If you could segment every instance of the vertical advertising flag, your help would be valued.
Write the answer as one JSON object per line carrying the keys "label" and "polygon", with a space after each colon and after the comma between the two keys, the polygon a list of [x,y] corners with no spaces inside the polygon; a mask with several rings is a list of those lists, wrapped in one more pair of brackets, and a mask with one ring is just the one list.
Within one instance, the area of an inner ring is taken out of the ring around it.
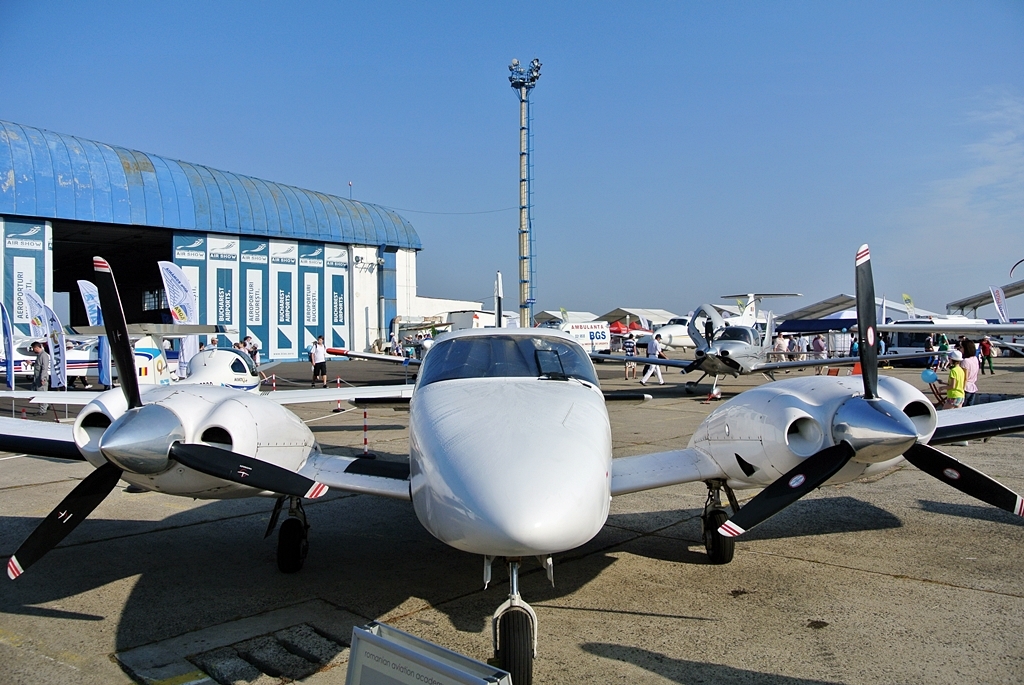
{"label": "vertical advertising flag", "polygon": [[913,301],[909,295],[904,293],[902,295],[903,301],[906,307],[907,313],[908,318],[916,318],[916,313]]}
{"label": "vertical advertising flag", "polygon": [[346,292],[345,286],[349,268],[349,252],[347,247],[326,245],[324,256],[325,299],[324,328],[325,341],[330,346],[340,348],[348,347],[346,342],[349,338],[346,314],[347,309]]}
{"label": "vertical advertising flag", "polygon": [[322,284],[324,265],[324,244],[316,244],[300,243],[299,248],[299,276],[301,284],[301,326],[302,334],[301,339],[302,350],[310,347],[316,340],[317,336],[322,335],[327,339],[322,323]]}
{"label": "vertical advertising flag", "polygon": [[9,390],[13,390],[15,386],[14,371],[14,350],[12,326],[6,306],[0,301],[0,317],[2,317],[2,323],[4,347],[4,354],[6,377],[6,383]]}
{"label": "vertical advertising flag", "polygon": [[45,303],[33,289],[25,289],[21,294],[24,303],[29,315],[28,321],[29,325],[29,336],[40,339],[48,337],[48,331],[46,325]]}
{"label": "vertical advertising flag", "polygon": [[1000,286],[990,286],[990,290],[1000,323],[1006,324],[1010,322],[1004,294]]}
{"label": "vertical advertising flag", "polygon": [[50,382],[51,388],[67,388],[67,351],[63,326],[52,309],[44,304],[44,309],[47,319],[48,336],[50,344]]}
{"label": "vertical advertising flag", "polygon": [[43,336],[47,339],[49,348],[50,366],[49,371],[51,388],[65,387],[67,375],[65,339],[62,326],[54,313],[34,291],[26,290],[23,294],[26,301],[33,313],[34,319],[37,315],[42,322]]}
{"label": "vertical advertising flag", "polygon": [[[79,280],[78,283],[90,326],[103,326],[103,319],[98,290],[94,284],[86,280]],[[98,372],[99,384],[109,387],[112,385],[111,376],[111,359],[109,342],[106,335],[99,335],[97,349]]]}
{"label": "vertical advertising flag", "polygon": [[[195,290],[190,280],[182,268],[171,262],[159,261],[158,265],[161,275],[170,312],[173,320],[176,324],[187,325],[194,325],[199,324],[199,309]],[[197,334],[183,337],[179,347],[178,370],[179,377],[185,377],[187,373],[187,364],[198,351],[199,340]]]}
{"label": "vertical advertising flag", "polygon": [[269,251],[269,241],[242,237],[240,245],[240,267],[241,284],[244,289],[244,298],[241,303],[242,310],[239,329],[242,338],[251,336],[256,347],[263,354],[267,354],[269,337],[268,296],[270,289],[268,285]]}
{"label": "vertical advertising flag", "polygon": [[296,299],[295,294],[298,278],[298,246],[296,242],[270,241],[269,248],[270,262],[269,266],[272,307],[269,314],[270,318],[269,345],[271,359],[294,359],[300,356]]}

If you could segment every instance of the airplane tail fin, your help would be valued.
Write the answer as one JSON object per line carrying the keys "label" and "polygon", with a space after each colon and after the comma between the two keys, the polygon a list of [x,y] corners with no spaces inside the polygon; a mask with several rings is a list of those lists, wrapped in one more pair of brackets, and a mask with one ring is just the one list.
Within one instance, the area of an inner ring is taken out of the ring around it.
{"label": "airplane tail fin", "polygon": [[169,385],[171,381],[170,371],[162,345],[151,336],[145,336],[136,343],[134,353],[138,382],[143,385]]}
{"label": "airplane tail fin", "polygon": [[741,313],[742,320],[741,325],[745,325],[754,326],[756,323],[756,306],[757,298],[755,294],[750,294],[748,297],[748,301]]}
{"label": "airplane tail fin", "polygon": [[775,325],[774,316],[770,310],[766,315],[767,323],[762,344],[764,348],[770,348],[773,344]]}

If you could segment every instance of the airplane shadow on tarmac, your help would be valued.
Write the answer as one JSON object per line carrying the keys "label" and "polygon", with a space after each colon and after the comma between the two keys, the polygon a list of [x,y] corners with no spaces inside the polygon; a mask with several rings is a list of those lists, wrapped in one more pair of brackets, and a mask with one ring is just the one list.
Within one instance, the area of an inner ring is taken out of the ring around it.
{"label": "airplane shadow on tarmac", "polygon": [[[82,630],[103,629],[104,622],[116,621],[116,652],[231,621],[319,598],[367,620],[389,616],[391,621],[428,606],[446,615],[457,630],[482,634],[489,645],[491,613],[507,598],[507,575],[500,562],[495,563],[491,587],[484,591],[482,557],[454,550],[433,538],[419,523],[409,503],[367,496],[351,495],[305,505],[310,524],[310,550],[304,568],[296,574],[282,574],[276,566],[276,535],[263,539],[273,501],[216,501],[153,523],[89,518],[17,582],[8,581],[0,598],[0,612],[83,622]],[[556,558],[556,587],[552,589],[536,561],[525,560],[520,586],[527,600],[538,602],[574,593],[615,561],[613,557],[592,553],[570,573],[560,573]],[[3,516],[0,526],[31,530],[37,520]],[[122,606],[118,589],[108,593],[105,586],[118,587],[124,581],[135,582]],[[609,545],[599,537],[587,544],[594,550]],[[566,555],[586,555],[586,547]],[[148,493],[136,497],[159,498],[164,496]]]}
{"label": "airplane shadow on tarmac", "polygon": [[729,666],[673,658],[665,655],[640,648],[606,643],[584,643],[581,648],[588,653],[608,659],[632,664],[677,683],[761,683],[769,685],[830,685],[829,681],[815,680],[777,675],[737,668]]}
{"label": "airplane shadow on tarmac", "polygon": [[[507,575],[500,563],[495,563],[491,588],[483,591],[482,558],[447,547],[421,527],[409,503],[368,496],[340,494],[305,504],[310,524],[310,552],[302,571],[283,575],[276,566],[276,535],[263,539],[273,501],[269,499],[215,501],[156,521],[90,518],[16,583],[8,583],[0,601],[0,612],[82,621],[82,627],[116,619],[116,647],[119,651],[318,598],[366,619],[403,617],[429,606],[445,615],[458,631],[489,635],[490,614],[507,596]],[[643,514],[613,514],[601,533],[583,547],[556,556],[556,586],[551,588],[536,562],[526,559],[520,586],[527,601],[538,603],[574,593],[615,563],[614,550],[686,564],[707,564],[700,542],[699,509]],[[889,528],[901,525],[896,516],[853,498],[842,497],[800,501],[750,534],[751,539],[769,539]],[[31,518],[0,517],[8,555],[39,521]],[[117,587],[124,579],[134,583],[122,608],[119,599],[104,600],[107,585]],[[162,494],[138,494],[132,506],[164,506]],[[97,603],[117,615],[96,615]],[[652,517],[664,521],[650,535]]]}
{"label": "airplane shadow on tarmac", "polygon": [[974,519],[984,521],[1024,526],[1024,519],[1003,510],[988,505],[970,505],[941,502],[919,499],[918,501],[922,510],[930,513]]}

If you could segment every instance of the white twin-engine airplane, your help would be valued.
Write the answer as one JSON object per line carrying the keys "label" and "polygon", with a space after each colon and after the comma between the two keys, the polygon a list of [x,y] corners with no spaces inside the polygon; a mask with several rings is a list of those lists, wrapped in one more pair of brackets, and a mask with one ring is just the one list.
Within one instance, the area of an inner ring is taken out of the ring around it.
{"label": "white twin-engine airplane", "polygon": [[[122,479],[150,490],[194,498],[278,497],[267,534],[274,529],[284,501],[290,514],[279,530],[278,563],[283,572],[299,570],[307,550],[307,529],[301,500],[323,495],[329,487],[408,500],[426,531],[456,549],[483,556],[485,587],[495,558],[503,558],[510,575],[510,595],[494,614],[492,629],[496,656],[518,685],[530,684],[537,639],[537,616],[519,594],[518,575],[523,557],[538,557],[553,580],[552,556],[588,543],[605,524],[613,495],[702,480],[710,492],[702,515],[704,542],[712,563],[726,563],[733,557],[734,538],[821,484],[846,482],[890,467],[905,455],[914,465],[970,495],[1021,516],[1024,506],[1019,495],[929,445],[1024,429],[1024,400],[937,413],[922,393],[902,380],[876,377],[874,300],[866,245],[857,254],[858,293],[861,309],[863,388],[854,376],[789,379],[746,391],[713,411],[683,449],[612,460],[610,423],[594,367],[584,350],[563,332],[547,329],[470,329],[440,337],[424,358],[410,403],[409,464],[324,455],[307,426],[271,398],[218,386],[186,384],[152,387],[141,393],[132,373],[120,389],[101,393],[83,408],[72,427],[0,418],[0,449],[90,462],[96,469],[51,512],[8,561],[8,576],[18,578],[83,520]],[[95,270],[114,358],[120,369],[130,368],[131,356],[114,279],[106,262],[96,257]],[[765,488],[740,509],[733,490]],[[720,500],[724,490],[733,510],[730,520]]]}

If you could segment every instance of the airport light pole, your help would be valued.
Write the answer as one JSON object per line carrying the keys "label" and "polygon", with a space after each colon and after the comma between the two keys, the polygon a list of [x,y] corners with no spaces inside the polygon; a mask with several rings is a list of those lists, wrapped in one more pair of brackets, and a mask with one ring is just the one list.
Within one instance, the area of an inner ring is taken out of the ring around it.
{"label": "airport light pole", "polygon": [[525,69],[516,58],[509,65],[511,87],[516,91],[520,101],[520,220],[519,224],[520,296],[520,327],[528,327],[532,326],[533,308],[535,303],[534,290],[535,273],[533,259],[534,245],[532,231],[532,191],[531,187],[532,167],[530,163],[531,143],[529,129],[530,122],[529,95],[540,76],[541,63],[535,57]]}

